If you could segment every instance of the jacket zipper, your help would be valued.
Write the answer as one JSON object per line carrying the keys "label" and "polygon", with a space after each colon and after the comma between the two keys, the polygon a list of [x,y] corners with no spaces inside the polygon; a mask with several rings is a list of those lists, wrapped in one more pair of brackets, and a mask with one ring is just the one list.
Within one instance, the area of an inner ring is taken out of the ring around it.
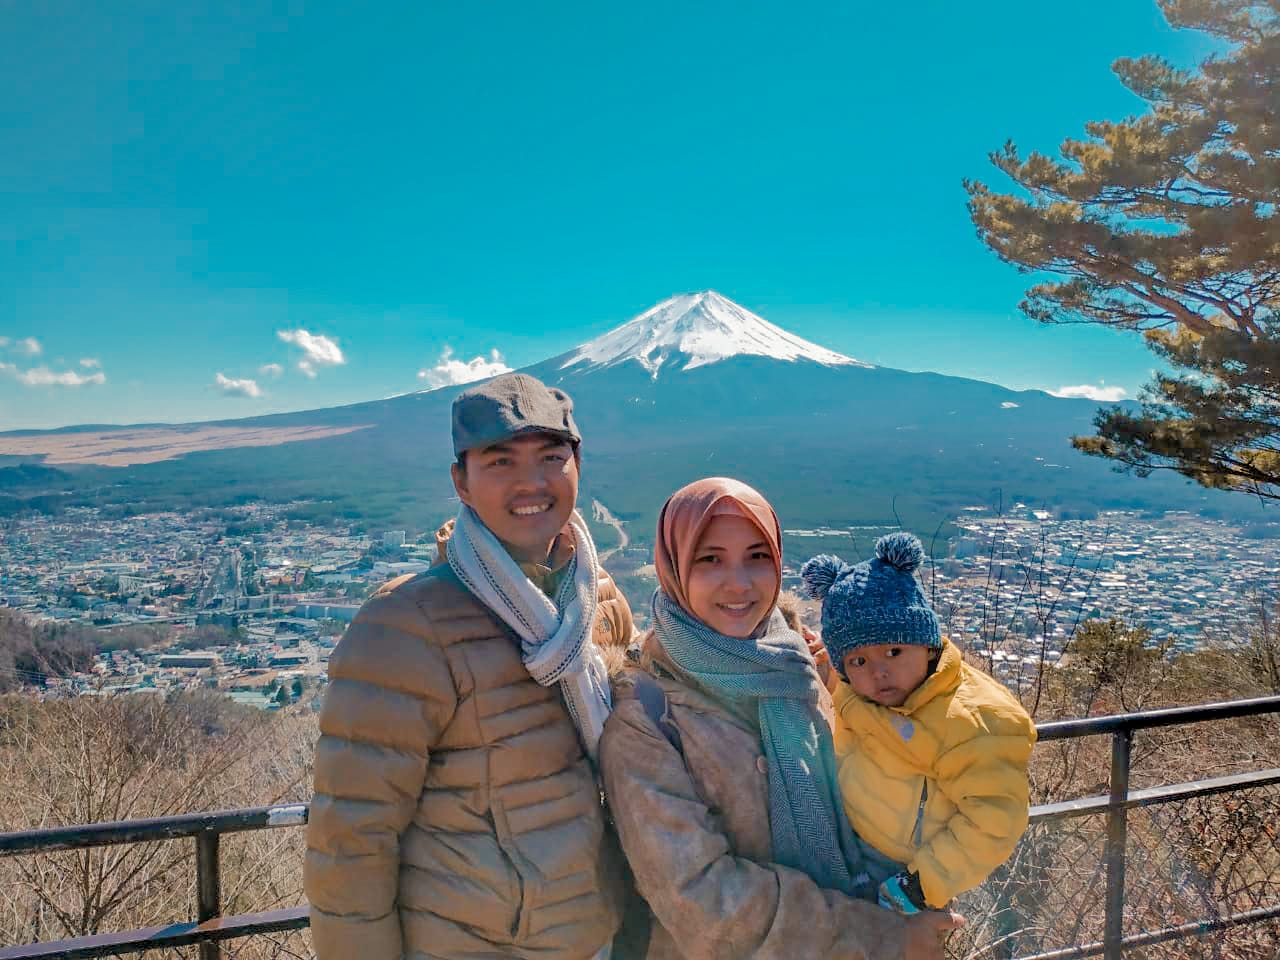
{"label": "jacket zipper", "polygon": [[927,779],[924,782],[913,833],[913,846],[919,848],[922,843],[923,824],[928,796]]}

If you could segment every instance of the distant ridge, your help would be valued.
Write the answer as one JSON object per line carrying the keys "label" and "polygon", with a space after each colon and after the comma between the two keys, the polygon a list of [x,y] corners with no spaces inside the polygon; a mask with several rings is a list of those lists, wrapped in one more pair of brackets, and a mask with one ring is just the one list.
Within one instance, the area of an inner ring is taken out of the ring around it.
{"label": "distant ridge", "polygon": [[[1071,448],[1069,437],[1090,431],[1098,404],[962,378],[873,366],[795,336],[710,290],[673,297],[593,340],[522,369],[569,392],[585,442],[584,495],[600,500],[637,537],[652,529],[665,494],[703,475],[737,476],[768,494],[791,529],[880,523],[897,515],[930,528],[974,503],[1018,502],[1064,515],[1089,516],[1108,508],[1155,510],[1175,508],[1241,515],[1251,503],[1171,477],[1127,478]],[[92,505],[131,511],[217,507],[261,500],[295,503],[290,516],[312,521],[358,520],[371,529],[431,529],[458,508],[449,475],[450,404],[465,383],[350,405],[200,424],[0,435],[0,466],[41,460],[59,472],[12,472],[0,494],[0,515]]]}

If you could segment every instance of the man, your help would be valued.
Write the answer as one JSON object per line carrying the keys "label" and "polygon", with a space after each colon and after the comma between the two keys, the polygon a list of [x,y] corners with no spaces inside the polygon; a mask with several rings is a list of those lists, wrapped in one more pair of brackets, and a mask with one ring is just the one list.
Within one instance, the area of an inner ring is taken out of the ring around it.
{"label": "man", "polygon": [[598,644],[625,645],[632,635],[632,613],[611,579],[598,565],[590,536],[576,509],[580,439],[569,396],[526,375],[512,373],[462,393],[453,404],[454,483],[463,508],[437,535],[442,557],[428,572],[392,580],[367,600],[332,656],[317,753],[304,875],[317,960],[386,960],[440,958],[604,958],[620,921],[622,865],[606,829],[591,761],[609,706],[608,684]]}

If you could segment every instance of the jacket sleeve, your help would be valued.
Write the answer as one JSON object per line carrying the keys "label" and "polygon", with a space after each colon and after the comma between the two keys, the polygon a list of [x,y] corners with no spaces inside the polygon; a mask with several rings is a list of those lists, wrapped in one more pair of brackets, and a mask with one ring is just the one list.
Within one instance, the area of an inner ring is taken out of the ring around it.
{"label": "jacket sleeve", "polygon": [[851,694],[847,684],[840,680],[832,691],[833,709],[832,727],[834,751],[838,765],[857,748],[857,740],[843,714],[843,707]]}
{"label": "jacket sleeve", "polygon": [[332,655],[329,670],[330,680],[320,718],[320,738],[316,750],[314,792],[307,831],[304,885],[310,907],[313,944],[317,960],[401,960],[402,936],[397,904],[401,836],[416,809],[425,779],[429,754],[456,707],[457,698],[450,670],[442,652],[416,632],[422,615],[407,602],[392,595],[376,595],[366,604]]}
{"label": "jacket sleeve", "polygon": [[633,614],[623,593],[609,574],[602,570],[600,584],[600,601],[597,613],[597,621],[593,634],[597,644],[602,647],[613,646],[624,648],[630,644],[634,630]]}
{"label": "jacket sleeve", "polygon": [[681,755],[654,726],[636,699],[622,698],[614,710],[601,741],[601,763],[605,787],[622,847],[632,868],[636,884],[660,924],[680,946],[682,955],[699,960],[793,960],[798,957],[821,957],[836,960],[894,960],[903,956],[904,922],[897,916],[872,904],[818,887],[805,873],[772,863],[758,863],[735,855],[713,812],[700,800]]}
{"label": "jacket sleeve", "polygon": [[1029,718],[1001,731],[987,732],[952,747],[941,755],[937,763],[937,787],[955,805],[956,811],[946,824],[923,844],[908,867],[918,873],[927,904],[940,908],[958,894],[978,886],[1011,855],[1028,824],[1029,789],[1026,766],[1036,737]]}

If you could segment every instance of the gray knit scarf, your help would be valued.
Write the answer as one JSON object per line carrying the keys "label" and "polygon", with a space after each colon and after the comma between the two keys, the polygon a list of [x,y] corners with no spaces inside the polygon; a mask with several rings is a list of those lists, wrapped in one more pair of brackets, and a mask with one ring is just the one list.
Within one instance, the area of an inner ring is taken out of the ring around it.
{"label": "gray knit scarf", "polygon": [[774,610],[761,636],[748,639],[726,637],[697,620],[659,589],[653,597],[652,611],[658,638],[676,665],[711,695],[739,706],[755,703],[767,765],[773,858],[778,863],[803,871],[822,887],[857,896],[868,896],[863,851],[844,814],[837,783],[837,768],[830,729],[818,706],[823,686],[803,638],[788,628],[780,612]]}
{"label": "gray knit scarf", "polygon": [[555,598],[551,599],[528,578],[511,555],[471,508],[463,505],[447,547],[448,562],[466,588],[517,633],[521,643],[522,659],[531,676],[544,687],[559,684],[568,713],[577,727],[586,752],[594,764],[601,732],[612,708],[605,661],[591,638],[598,602],[599,566],[593,540],[580,514],[575,510],[569,521],[576,548]]}

